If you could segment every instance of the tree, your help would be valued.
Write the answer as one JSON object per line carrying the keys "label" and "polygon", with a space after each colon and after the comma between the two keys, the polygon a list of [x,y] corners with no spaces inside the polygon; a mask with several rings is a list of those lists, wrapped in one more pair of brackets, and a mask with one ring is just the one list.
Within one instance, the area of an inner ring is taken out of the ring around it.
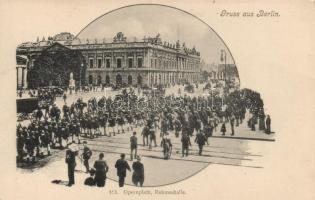
{"label": "tree", "polygon": [[202,81],[208,81],[209,76],[210,78],[210,73],[208,71],[204,70],[205,71],[202,71],[200,75],[202,76],[200,76]]}
{"label": "tree", "polygon": [[[54,86],[68,86],[70,77],[69,77],[71,72],[73,73],[73,77],[77,82],[84,79],[85,75],[85,67],[84,63],[80,74],[80,69],[83,62],[83,58],[82,54],[78,51],[74,51],[65,49],[58,51],[52,51],[46,50],[35,60],[34,64],[34,68],[30,70],[29,75],[29,84],[30,88],[34,88],[53,85]],[[81,73],[81,78],[79,77]]]}

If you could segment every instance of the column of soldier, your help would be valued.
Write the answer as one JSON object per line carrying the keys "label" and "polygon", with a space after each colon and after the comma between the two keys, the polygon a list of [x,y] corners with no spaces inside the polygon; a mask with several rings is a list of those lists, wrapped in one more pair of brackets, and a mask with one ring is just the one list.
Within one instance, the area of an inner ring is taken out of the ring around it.
{"label": "column of soldier", "polygon": [[[230,121],[231,127],[231,135],[234,135],[234,122],[238,126],[245,118],[246,109],[251,112],[252,116],[248,123],[252,129],[255,127],[255,119],[260,119],[264,117],[262,101],[258,93],[248,89],[245,89],[240,91],[236,91],[228,95],[223,101],[227,108],[223,112],[222,107],[222,100],[219,96],[213,97],[166,96],[152,97],[148,99],[145,105],[145,99],[135,95],[132,89],[129,93],[124,90],[121,95],[118,95],[113,98],[102,97],[101,99],[92,98],[85,102],[80,98],[69,106],[65,103],[61,110],[54,104],[43,112],[41,107],[35,111],[35,117],[28,126],[23,126],[19,124],[17,127],[17,158],[19,162],[34,162],[45,155],[51,155],[51,148],[58,148],[62,149],[72,143],[81,143],[81,137],[88,137],[93,138],[103,136],[115,136],[115,134],[125,133],[125,129],[131,131],[134,127],[141,126],[143,129],[141,134],[143,138],[143,144],[153,149],[153,144],[157,147],[155,133],[160,129],[161,144],[163,151],[164,158],[167,159],[171,156],[172,145],[170,139],[170,133],[174,133],[177,139],[181,134],[180,140],[182,144],[182,156],[188,156],[189,145],[191,146],[190,138],[196,133],[195,141],[199,147],[199,155],[201,155],[203,146],[208,143],[208,139],[212,134],[214,129],[222,122],[220,130],[224,136],[226,131],[225,123]],[[265,130],[270,132],[270,125],[269,130]]]}

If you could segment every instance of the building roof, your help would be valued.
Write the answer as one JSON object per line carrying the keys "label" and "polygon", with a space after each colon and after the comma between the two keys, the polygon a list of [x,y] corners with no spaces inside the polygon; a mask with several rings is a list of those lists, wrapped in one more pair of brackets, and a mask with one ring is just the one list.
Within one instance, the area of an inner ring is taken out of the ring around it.
{"label": "building roof", "polygon": [[17,51],[29,50],[30,51],[41,51],[54,44],[57,42],[60,44],[65,46],[71,49],[85,49],[117,47],[117,46],[126,47],[144,47],[142,46],[159,48],[170,51],[175,51],[184,54],[193,56],[200,57],[200,52],[197,51],[195,47],[190,48],[186,47],[185,42],[181,45],[178,40],[174,43],[167,42],[162,40],[159,34],[153,37],[149,37],[143,36],[145,37],[141,39],[134,37],[126,37],[122,32],[118,32],[113,38],[105,38],[101,39],[97,38],[93,39],[83,38],[75,38],[71,33],[65,32],[61,33],[49,38],[46,42],[43,37],[43,40],[36,43],[29,42],[21,44],[17,47]]}

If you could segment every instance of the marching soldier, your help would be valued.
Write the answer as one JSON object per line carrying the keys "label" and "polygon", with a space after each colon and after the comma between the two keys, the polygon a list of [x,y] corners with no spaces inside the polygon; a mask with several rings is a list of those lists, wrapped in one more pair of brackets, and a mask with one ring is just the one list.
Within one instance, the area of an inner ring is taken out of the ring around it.
{"label": "marching soldier", "polygon": [[67,119],[69,118],[69,115],[70,109],[67,105],[66,102],[63,106],[62,111],[63,109],[63,117]]}
{"label": "marching soldier", "polygon": [[163,117],[161,123],[161,132],[160,137],[163,137],[164,135],[164,133],[165,135],[168,129],[168,124],[166,119],[164,118],[166,117]]}
{"label": "marching soldier", "polygon": [[25,140],[24,135],[23,137],[22,132],[19,128],[17,131],[17,151],[18,153],[17,160],[22,161],[23,159]]}
{"label": "marching soldier", "polygon": [[34,162],[35,162],[34,150],[35,148],[35,143],[33,135],[34,132],[32,131],[27,137],[25,142],[27,153],[27,162],[29,162],[31,157],[33,163]]}
{"label": "marching soldier", "polygon": [[181,130],[182,126],[180,120],[177,118],[176,117],[175,124],[175,136],[178,137],[179,137],[179,134]]}
{"label": "marching soldier", "polygon": [[[115,130],[116,120],[114,116],[110,116],[109,119],[109,127],[113,128],[112,129],[113,134],[115,137]],[[109,132],[109,136],[111,136],[111,132]]]}

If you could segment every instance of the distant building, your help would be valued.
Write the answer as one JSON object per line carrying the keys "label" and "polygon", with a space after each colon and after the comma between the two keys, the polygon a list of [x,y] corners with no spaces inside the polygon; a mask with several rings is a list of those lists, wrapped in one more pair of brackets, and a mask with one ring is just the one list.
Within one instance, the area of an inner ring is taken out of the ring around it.
{"label": "distant building", "polygon": [[216,74],[217,74],[217,79],[224,80],[226,76],[226,80],[233,80],[239,82],[239,76],[237,68],[235,64],[219,64],[218,67]]}
{"label": "distant building", "polygon": [[83,59],[82,65],[86,67],[85,78],[85,82],[94,85],[109,84],[120,85],[122,84],[146,86],[163,85],[184,82],[195,82],[199,80],[200,72],[200,54],[194,47],[190,49],[184,43],[180,45],[179,40],[174,44],[163,42],[159,35],[152,37],[144,37],[141,41],[136,38],[127,39],[120,31],[113,39],[107,42],[105,38],[101,40],[97,39],[92,40],[76,38],[70,33],[62,33],[35,43],[23,43],[17,47],[17,61],[22,57],[26,59],[25,66],[25,71],[17,70],[18,78],[18,86],[27,87],[27,78],[22,79],[26,83],[22,84],[19,77],[26,77],[27,70],[34,67],[34,63],[44,50],[55,51],[62,51],[62,49],[68,49],[81,52]]}

